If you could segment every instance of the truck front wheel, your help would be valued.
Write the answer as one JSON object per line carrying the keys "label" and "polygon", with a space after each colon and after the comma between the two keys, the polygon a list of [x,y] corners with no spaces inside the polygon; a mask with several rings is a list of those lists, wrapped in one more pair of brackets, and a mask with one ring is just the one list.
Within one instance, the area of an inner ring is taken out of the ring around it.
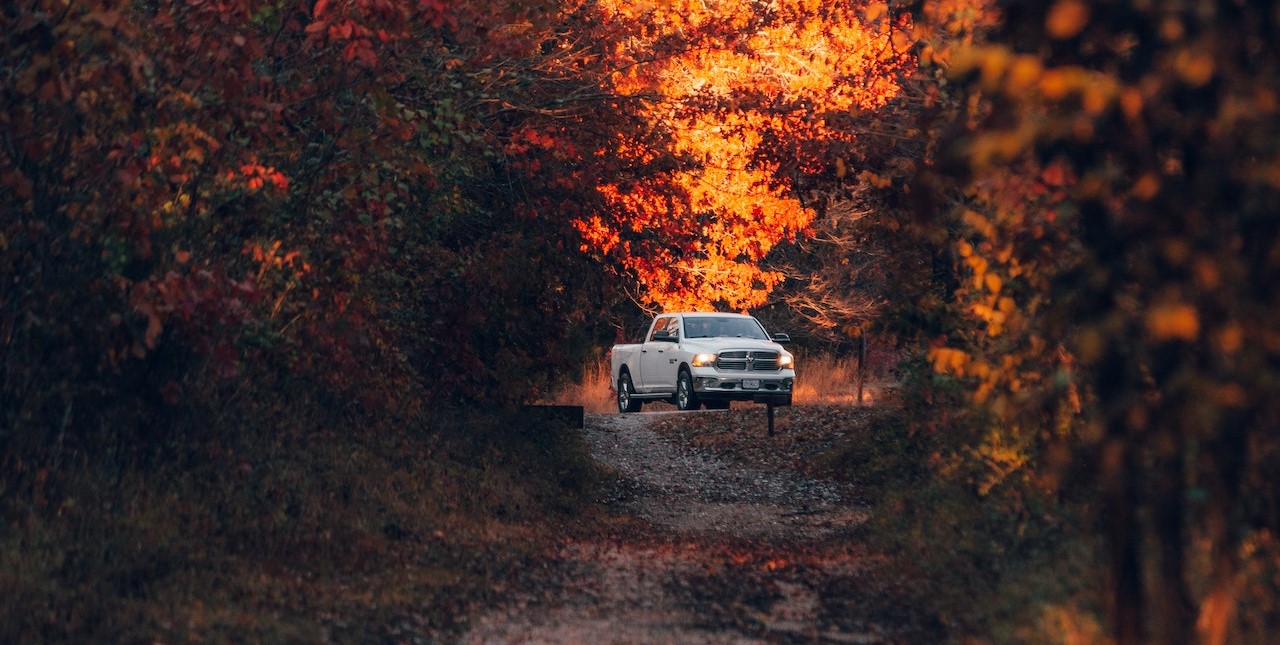
{"label": "truck front wheel", "polygon": [[692,379],[690,372],[683,369],[679,372],[675,400],[676,405],[679,410],[695,410],[699,408],[700,403],[694,391]]}
{"label": "truck front wheel", "polygon": [[634,390],[629,373],[624,371],[618,376],[617,397],[618,408],[620,413],[631,413],[638,412],[642,409],[643,401],[632,397]]}

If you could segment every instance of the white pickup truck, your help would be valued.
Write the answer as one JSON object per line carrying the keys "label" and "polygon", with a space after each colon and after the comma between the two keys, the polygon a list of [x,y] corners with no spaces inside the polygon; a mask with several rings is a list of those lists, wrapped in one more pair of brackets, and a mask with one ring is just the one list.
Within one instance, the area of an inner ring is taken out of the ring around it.
{"label": "white pickup truck", "polygon": [[726,409],[733,400],[752,400],[777,405],[789,405],[795,378],[794,357],[780,345],[791,340],[786,334],[769,335],[758,320],[748,314],[700,313],[664,313],[655,317],[642,343],[614,345],[611,351],[611,385],[616,393],[619,412],[638,412],[646,400],[672,401],[680,410],[693,410],[704,404],[709,409]]}

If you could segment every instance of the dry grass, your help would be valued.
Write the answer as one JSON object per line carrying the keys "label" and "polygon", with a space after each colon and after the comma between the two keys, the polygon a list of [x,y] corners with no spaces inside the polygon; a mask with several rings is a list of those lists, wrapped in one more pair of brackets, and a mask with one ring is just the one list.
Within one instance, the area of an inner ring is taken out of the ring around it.
{"label": "dry grass", "polygon": [[586,413],[597,414],[616,412],[616,405],[610,383],[610,363],[607,355],[587,367],[581,380],[567,385],[543,403],[558,405],[582,405]]}
{"label": "dry grass", "polygon": [[889,385],[883,375],[870,371],[865,376],[860,401],[857,382],[858,368],[856,358],[840,358],[822,354],[810,356],[797,355],[797,379],[792,401],[798,405],[841,405],[872,404],[881,396],[881,392]]}
{"label": "dry grass", "polygon": [[[857,383],[857,358],[839,358],[824,354],[809,356],[797,355],[798,375],[792,401],[797,405],[855,405],[859,403]],[[602,414],[616,412],[616,405],[609,378],[610,363],[607,356],[587,367],[580,382],[571,383],[542,403],[561,405],[582,405],[587,413]],[[893,384],[883,367],[868,371],[863,389],[861,403],[867,405],[875,403]],[[645,407],[652,410],[675,409],[664,402],[646,402]],[[754,405],[746,402],[736,402],[734,407]]]}

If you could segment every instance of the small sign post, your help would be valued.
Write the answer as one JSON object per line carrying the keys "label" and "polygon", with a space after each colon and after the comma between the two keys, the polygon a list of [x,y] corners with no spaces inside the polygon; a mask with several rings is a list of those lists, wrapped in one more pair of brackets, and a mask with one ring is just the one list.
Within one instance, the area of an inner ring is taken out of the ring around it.
{"label": "small sign post", "polygon": [[769,437],[774,435],[774,423],[775,413],[774,408],[777,406],[786,406],[791,404],[791,398],[790,394],[761,393],[754,394],[754,402],[759,403],[765,403],[767,408],[768,432]]}

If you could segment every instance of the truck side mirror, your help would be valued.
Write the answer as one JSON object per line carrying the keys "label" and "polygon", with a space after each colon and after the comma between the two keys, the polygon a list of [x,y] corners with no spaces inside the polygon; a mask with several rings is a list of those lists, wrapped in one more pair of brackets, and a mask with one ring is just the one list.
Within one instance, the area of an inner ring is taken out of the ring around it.
{"label": "truck side mirror", "polygon": [[789,335],[785,333],[774,333],[772,339],[779,344],[783,344],[791,342]]}
{"label": "truck side mirror", "polygon": [[654,332],[653,337],[653,341],[658,342],[676,342],[678,338],[666,330],[659,330]]}

